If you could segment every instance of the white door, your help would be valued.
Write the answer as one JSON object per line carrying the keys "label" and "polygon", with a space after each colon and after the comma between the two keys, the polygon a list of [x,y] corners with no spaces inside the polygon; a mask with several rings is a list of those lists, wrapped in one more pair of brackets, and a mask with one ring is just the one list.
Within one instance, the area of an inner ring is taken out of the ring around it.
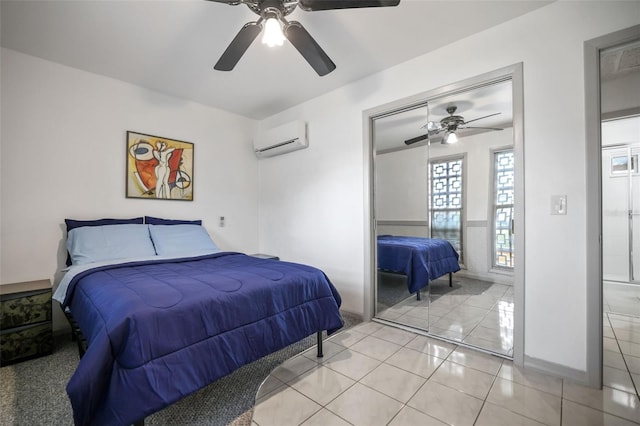
{"label": "white door", "polygon": [[602,187],[603,265],[603,280],[622,282],[640,283],[640,177],[639,170],[640,148],[640,116],[614,120],[602,123]]}

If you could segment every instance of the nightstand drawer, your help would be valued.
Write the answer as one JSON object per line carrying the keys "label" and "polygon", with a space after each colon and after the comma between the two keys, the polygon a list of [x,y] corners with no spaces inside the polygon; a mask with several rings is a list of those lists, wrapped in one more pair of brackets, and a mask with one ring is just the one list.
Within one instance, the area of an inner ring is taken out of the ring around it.
{"label": "nightstand drawer", "polygon": [[51,354],[53,348],[52,325],[52,289],[49,279],[0,285],[0,365],[5,365],[43,355]]}
{"label": "nightstand drawer", "polygon": [[38,290],[29,292],[16,293],[8,295],[3,295],[0,300],[0,325],[3,330],[9,328],[33,324],[45,321],[51,321],[51,311],[52,307],[51,300],[52,295],[50,290]]}
{"label": "nightstand drawer", "polygon": [[44,355],[51,354],[53,349],[52,327],[51,322],[44,323],[14,328],[0,332],[0,365],[4,365],[28,358]]}

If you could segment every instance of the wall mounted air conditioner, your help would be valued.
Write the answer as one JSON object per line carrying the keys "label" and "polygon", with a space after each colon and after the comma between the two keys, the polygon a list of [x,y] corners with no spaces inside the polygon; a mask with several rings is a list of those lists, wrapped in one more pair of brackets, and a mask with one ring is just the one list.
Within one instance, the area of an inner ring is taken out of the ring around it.
{"label": "wall mounted air conditioner", "polygon": [[254,149],[257,157],[261,158],[279,155],[293,151],[303,149],[308,147],[308,142],[306,128],[306,123],[302,121],[295,121],[261,132],[254,140]]}

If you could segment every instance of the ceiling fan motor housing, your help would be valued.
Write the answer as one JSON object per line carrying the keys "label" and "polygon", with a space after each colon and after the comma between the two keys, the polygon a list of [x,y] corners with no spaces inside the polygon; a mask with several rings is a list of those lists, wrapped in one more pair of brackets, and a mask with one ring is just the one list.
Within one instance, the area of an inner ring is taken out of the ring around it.
{"label": "ceiling fan motor housing", "polygon": [[444,118],[438,123],[430,121],[420,129],[427,129],[427,134],[410,139],[404,141],[406,145],[411,145],[418,142],[429,139],[429,134],[438,134],[443,131],[445,132],[441,143],[446,144],[456,142],[449,140],[449,136],[456,136],[454,133],[460,129],[478,129],[501,131],[504,128],[489,127],[469,127],[468,124],[469,123],[483,119],[501,114],[501,112],[498,112],[470,120],[465,122],[464,117],[454,114],[458,107],[454,105],[448,105],[445,110],[451,115]]}
{"label": "ceiling fan motor housing", "polygon": [[440,121],[442,127],[445,128],[450,131],[454,131],[457,130],[458,126],[461,126],[465,124],[463,117],[454,115],[451,116],[447,117],[446,117]]}
{"label": "ceiling fan motor housing", "polygon": [[279,19],[290,14],[297,6],[297,2],[286,2],[282,0],[261,0],[254,3],[246,3],[251,10],[265,19],[272,17],[276,17]]}

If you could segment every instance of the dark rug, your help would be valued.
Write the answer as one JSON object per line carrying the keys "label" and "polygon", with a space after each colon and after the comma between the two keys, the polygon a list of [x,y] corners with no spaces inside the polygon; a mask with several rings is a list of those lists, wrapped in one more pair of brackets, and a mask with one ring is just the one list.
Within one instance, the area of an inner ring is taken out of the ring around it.
{"label": "dark rug", "polygon": [[[410,297],[414,298],[415,294],[410,294],[407,287],[407,279],[405,275],[381,271],[378,271],[377,306],[377,312],[379,313],[401,302]],[[432,301],[444,295],[455,291],[455,294],[480,294],[492,284],[478,281],[479,285],[469,286],[464,286],[464,278],[453,275],[452,286],[449,286],[448,274],[430,282],[429,287],[420,291],[422,296],[430,296]]]}
{"label": "dark rug", "polygon": [[377,278],[378,278],[377,299],[377,312],[381,312],[397,304],[411,296],[407,287],[407,277],[404,275],[380,271],[378,271]]}
{"label": "dark rug", "polygon": [[[56,336],[54,351],[52,355],[0,368],[0,425],[73,425],[72,411],[65,389],[66,384],[76,368],[79,359],[76,345],[68,335]],[[259,386],[273,369],[288,359],[315,345],[317,336],[313,335],[281,350],[240,368],[233,373],[209,385],[145,419],[146,425],[250,425],[252,411]],[[353,314],[342,312],[346,330],[360,322],[360,318]]]}

